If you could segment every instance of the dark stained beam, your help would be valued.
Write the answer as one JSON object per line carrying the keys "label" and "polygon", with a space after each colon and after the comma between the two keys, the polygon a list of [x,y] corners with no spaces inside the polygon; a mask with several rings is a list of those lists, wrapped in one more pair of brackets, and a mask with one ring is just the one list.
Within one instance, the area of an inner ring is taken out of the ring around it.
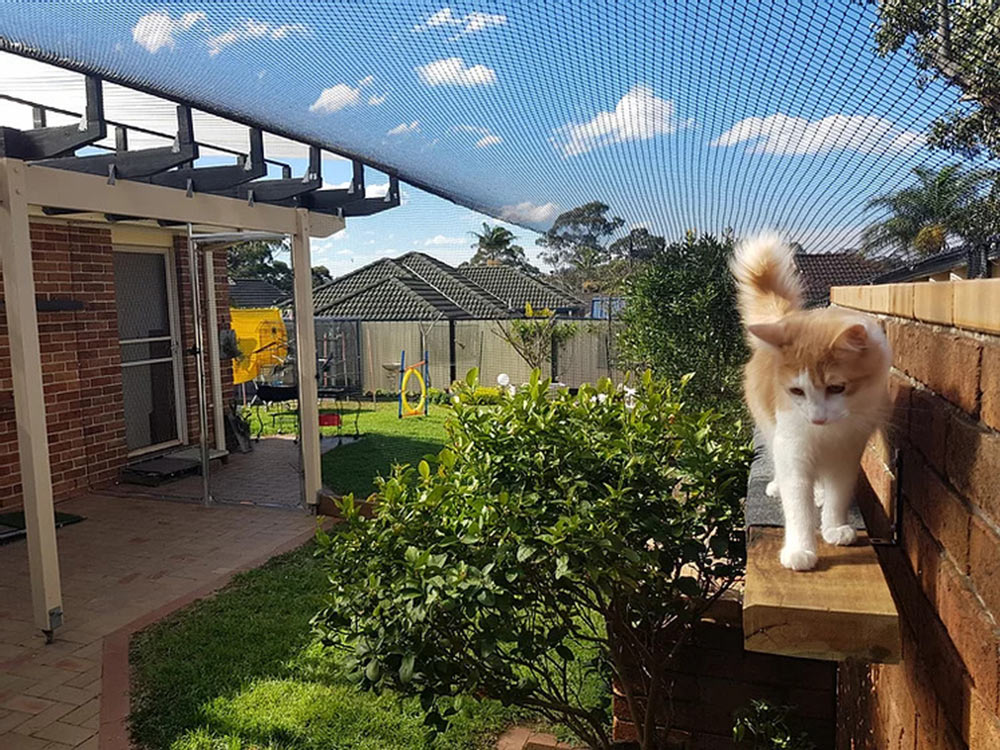
{"label": "dark stained beam", "polygon": [[[107,125],[104,119],[104,113],[101,80],[93,76],[86,76],[86,108],[82,123],[62,126],[40,127],[24,131],[8,127],[0,127],[0,156],[21,159],[28,161],[51,158],[71,154],[76,150],[102,139],[107,136]],[[44,117],[40,118],[34,116],[34,122],[44,122]]]}
{"label": "dark stained beam", "polygon": [[305,174],[298,178],[292,178],[289,171],[286,178],[284,168],[282,179],[257,180],[240,185],[227,194],[246,199],[251,202],[276,202],[289,200],[301,195],[315,191],[322,187],[321,158],[320,148],[312,146],[309,151],[309,163]]}
{"label": "dark stained beam", "polygon": [[346,203],[338,213],[343,218],[367,216],[396,207],[400,205],[400,191],[397,177],[390,175],[389,180],[389,188],[386,195],[380,198],[365,198]]}
{"label": "dark stained beam", "polygon": [[236,186],[266,176],[267,168],[264,157],[262,134],[261,129],[253,128],[250,132],[250,153],[247,159],[239,159],[236,165],[211,167],[181,168],[149,177],[145,180],[152,184],[185,189],[190,196],[197,192],[210,193],[225,191]]}
{"label": "dark stained beam", "polygon": [[175,168],[198,157],[198,146],[193,140],[193,131],[190,107],[177,107],[178,131],[172,146],[128,151],[126,129],[120,126],[116,128],[116,152],[78,157],[74,156],[41,160],[36,163],[42,166],[108,176],[109,180],[147,177]]}

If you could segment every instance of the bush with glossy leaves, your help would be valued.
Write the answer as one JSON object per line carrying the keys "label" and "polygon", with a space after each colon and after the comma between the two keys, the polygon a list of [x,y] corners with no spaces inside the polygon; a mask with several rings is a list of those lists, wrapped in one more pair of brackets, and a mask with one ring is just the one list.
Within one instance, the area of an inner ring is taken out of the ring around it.
{"label": "bush with glossy leaves", "polygon": [[[622,678],[656,702],[669,694],[664,669],[694,622],[742,573],[745,557],[740,510],[751,453],[739,424],[711,411],[695,411],[684,402],[683,388],[656,381],[648,372],[630,389],[604,381],[576,392],[554,391],[536,370],[529,384],[503,396],[494,407],[477,405],[475,370],[456,394],[450,442],[436,457],[397,470],[380,484],[375,514],[365,519],[350,496],[343,501],[344,522],[320,538],[332,582],[327,606],[317,619],[328,643],[351,651],[350,669],[364,687],[420,694],[432,724],[461,704],[460,696],[488,696],[525,708],[569,727],[580,739],[595,747],[609,747],[607,709],[584,700],[584,684],[594,673]],[[644,749],[658,747],[653,720],[629,691],[628,698]]]}

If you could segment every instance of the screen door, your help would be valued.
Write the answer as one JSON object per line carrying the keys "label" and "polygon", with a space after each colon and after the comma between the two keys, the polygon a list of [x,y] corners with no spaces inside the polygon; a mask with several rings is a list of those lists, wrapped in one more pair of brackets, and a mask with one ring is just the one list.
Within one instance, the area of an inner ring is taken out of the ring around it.
{"label": "screen door", "polygon": [[150,251],[125,251],[116,249],[114,253],[114,275],[119,339],[121,351],[123,400],[126,444],[131,455],[180,443],[177,382],[179,345],[177,337],[173,275],[168,264],[170,256],[166,249]]}

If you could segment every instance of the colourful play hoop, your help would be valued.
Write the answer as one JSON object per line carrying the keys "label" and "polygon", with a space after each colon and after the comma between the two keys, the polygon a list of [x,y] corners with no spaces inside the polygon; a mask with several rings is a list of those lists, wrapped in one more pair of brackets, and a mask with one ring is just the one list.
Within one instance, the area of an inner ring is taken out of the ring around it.
{"label": "colourful play hoop", "polygon": [[[405,411],[405,415],[410,416],[416,415],[422,413],[426,402],[426,385],[423,376],[416,367],[406,368],[400,387],[400,397]],[[406,394],[406,385],[411,375],[416,375],[420,384],[420,399],[416,408],[411,407]]]}

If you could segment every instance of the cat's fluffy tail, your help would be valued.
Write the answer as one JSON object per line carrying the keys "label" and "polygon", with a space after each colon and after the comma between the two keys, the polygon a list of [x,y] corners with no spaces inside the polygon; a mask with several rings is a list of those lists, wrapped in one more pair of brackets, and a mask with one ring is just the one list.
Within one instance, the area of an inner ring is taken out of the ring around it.
{"label": "cat's fluffy tail", "polygon": [[738,304],[743,321],[746,326],[777,321],[785,315],[802,307],[802,283],[794,263],[794,250],[775,231],[765,231],[741,241],[737,246],[730,267],[737,283]]}

